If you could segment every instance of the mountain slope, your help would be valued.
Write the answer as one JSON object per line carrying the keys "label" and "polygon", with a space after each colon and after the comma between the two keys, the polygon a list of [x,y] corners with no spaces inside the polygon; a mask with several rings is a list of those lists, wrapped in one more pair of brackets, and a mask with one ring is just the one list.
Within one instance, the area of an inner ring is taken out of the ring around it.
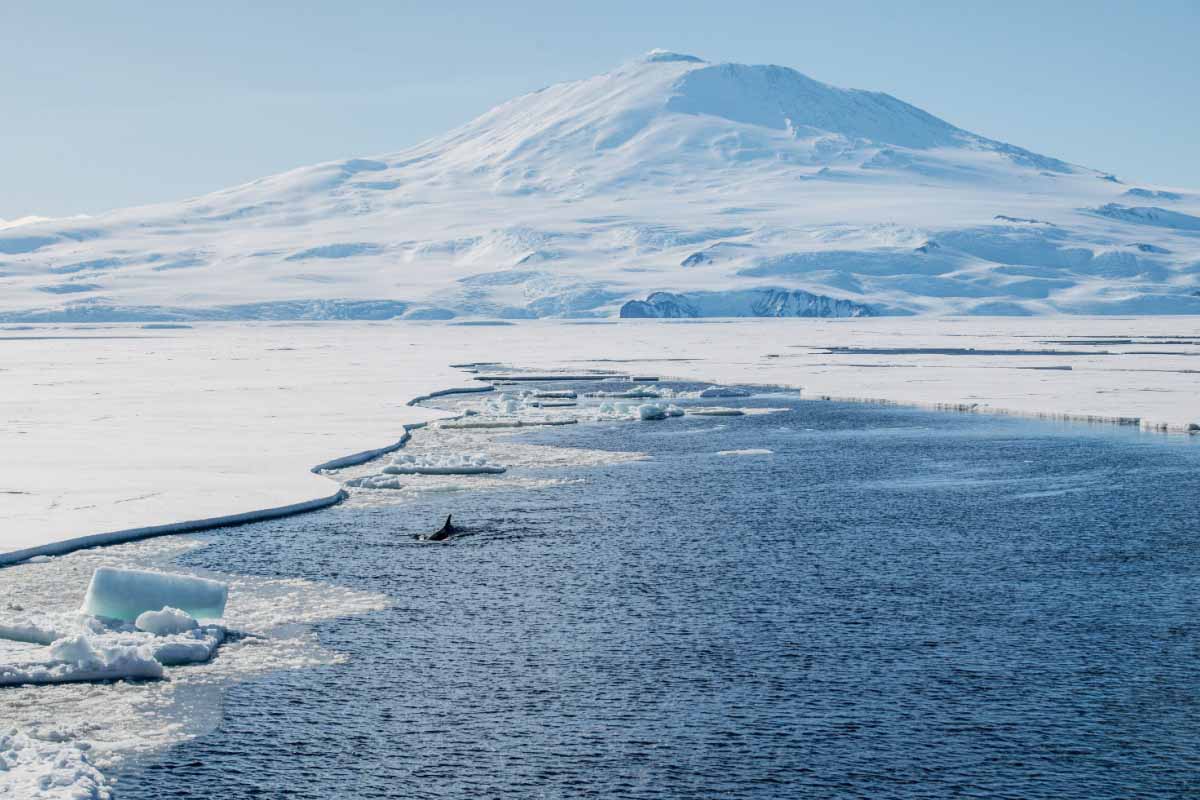
{"label": "mountain slope", "polygon": [[655,51],[601,76],[546,88],[504,104],[444,136],[389,156],[321,163],[187,201],[117,211],[90,218],[18,221],[0,226],[0,321],[292,318],[421,318],[652,315],[827,315],[898,313],[1200,313],[1200,194],[1128,186],[1107,175],[973,134],[885,94],[836,88],[782,67],[708,63],[691,56]]}

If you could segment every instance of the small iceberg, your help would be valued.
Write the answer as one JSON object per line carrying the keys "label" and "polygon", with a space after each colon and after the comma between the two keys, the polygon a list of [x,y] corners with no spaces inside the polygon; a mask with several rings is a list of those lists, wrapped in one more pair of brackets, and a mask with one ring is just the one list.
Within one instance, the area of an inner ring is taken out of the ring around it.
{"label": "small iceberg", "polygon": [[773,454],[773,450],[762,448],[749,448],[747,449],[738,449],[717,451],[717,456],[752,456],[769,455]]}
{"label": "small iceberg", "polygon": [[638,417],[642,420],[660,420],[672,417],[678,417],[683,416],[685,412],[680,408],[672,404],[664,404],[656,403],[654,404],[643,404],[637,407]]}
{"label": "small iceberg", "polygon": [[747,397],[751,397],[751,392],[740,388],[734,387],[714,386],[702,390],[699,394],[699,398],[724,398]]}
{"label": "small iceberg", "polygon": [[667,418],[666,408],[656,404],[643,404],[637,408],[639,418],[644,421],[653,420],[662,420]]}
{"label": "small iceberg", "polygon": [[166,607],[181,610],[195,618],[218,619],[223,616],[228,594],[228,586],[221,582],[192,576],[108,567],[99,567],[94,572],[85,597],[82,610],[86,614],[134,623],[143,612],[160,610]]}

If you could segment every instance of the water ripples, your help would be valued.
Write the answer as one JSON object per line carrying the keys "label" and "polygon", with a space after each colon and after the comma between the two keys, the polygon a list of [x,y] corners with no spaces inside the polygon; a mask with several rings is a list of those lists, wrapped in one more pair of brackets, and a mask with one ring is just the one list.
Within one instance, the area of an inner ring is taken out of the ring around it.
{"label": "water ripples", "polygon": [[[335,583],[391,596],[392,609],[315,626],[323,647],[348,655],[347,662],[252,680],[230,688],[220,729],[121,772],[117,798],[225,797],[370,798],[510,797],[591,798],[1186,797],[1200,793],[1200,541],[1200,448],[1186,441],[1014,420],[790,400],[788,411],[721,421],[694,418],[525,432],[512,438],[528,459],[504,477],[529,481],[520,492],[494,489],[333,508],[311,515],[230,529],[183,558],[190,565]],[[539,444],[651,456],[644,460],[592,458],[586,466],[539,469],[527,448]],[[436,527],[447,510],[471,533],[444,546],[416,543],[411,534]],[[770,458],[715,458],[716,451],[771,448]]]}

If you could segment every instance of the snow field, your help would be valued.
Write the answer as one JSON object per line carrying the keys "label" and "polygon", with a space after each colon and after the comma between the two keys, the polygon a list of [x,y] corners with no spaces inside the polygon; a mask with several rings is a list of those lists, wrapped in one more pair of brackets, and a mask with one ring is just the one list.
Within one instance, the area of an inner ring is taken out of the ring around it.
{"label": "snow field", "polygon": [[[605,326],[533,321],[486,331],[441,323],[226,325],[147,331],[131,326],[39,327],[0,339],[7,391],[0,393],[0,412],[14,423],[0,439],[6,457],[0,465],[0,562],[152,533],[335,502],[344,496],[332,476],[310,473],[313,464],[347,467],[398,447],[407,427],[460,413],[404,404],[440,385],[484,390],[473,402],[494,392],[448,364],[488,360],[582,375],[598,361],[620,357],[629,370],[718,385],[803,387],[805,397],[888,402],[971,413],[1007,413],[1185,432],[1200,422],[1195,403],[1200,330],[1197,318],[1147,318],[774,320],[703,322],[631,321]],[[500,424],[550,417],[533,408],[500,420]],[[89,416],[77,414],[79,396],[91,396]],[[543,343],[557,342],[550,357]]]}

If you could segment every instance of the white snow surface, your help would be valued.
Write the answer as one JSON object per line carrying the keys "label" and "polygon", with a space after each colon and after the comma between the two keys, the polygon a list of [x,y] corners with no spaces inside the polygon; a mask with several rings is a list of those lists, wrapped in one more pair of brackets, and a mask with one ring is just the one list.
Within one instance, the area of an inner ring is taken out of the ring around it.
{"label": "white snow surface", "polygon": [[34,737],[14,728],[0,731],[0,796],[17,800],[109,800],[111,792],[103,775],[89,760],[88,752],[91,748],[87,742],[63,742]]}
{"label": "white snow surface", "polygon": [[[0,453],[0,563],[224,519],[240,519],[335,501],[343,495],[336,479],[309,471],[318,464],[363,461],[392,447],[407,434],[404,427],[445,416],[445,412],[407,405],[408,400],[445,387],[480,385],[451,364],[489,360],[539,370],[583,371],[601,364],[621,374],[654,374],[723,385],[803,387],[804,396],[864,399],[973,411],[1102,419],[1180,431],[1200,422],[1196,371],[1200,362],[1200,319],[1192,317],[1096,318],[1063,317],[1029,319],[903,318],[686,322],[631,319],[608,325],[535,320],[486,330],[443,323],[202,324],[190,329],[145,331],[134,325],[0,329]],[[29,568],[53,569],[54,561]]]}
{"label": "white snow surface", "polygon": [[1200,193],[1172,187],[1149,187],[972,134],[888,95],[831,86],[784,67],[716,63],[655,51],[599,76],[549,87],[500,105],[466,125],[404,151],[304,167],[196,198],[78,218],[0,223],[0,321],[157,322],[233,319],[419,319],[614,316],[620,314],[688,317],[895,314],[1200,314]]}

